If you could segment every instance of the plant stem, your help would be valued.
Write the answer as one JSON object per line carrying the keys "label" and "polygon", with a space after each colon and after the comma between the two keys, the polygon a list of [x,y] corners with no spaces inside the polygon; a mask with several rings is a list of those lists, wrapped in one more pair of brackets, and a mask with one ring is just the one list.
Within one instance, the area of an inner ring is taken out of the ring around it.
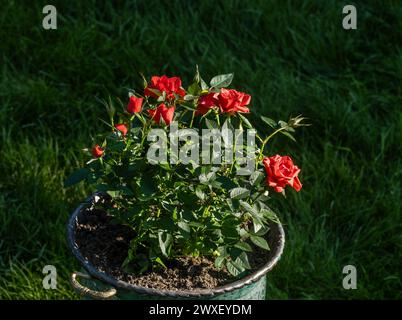
{"label": "plant stem", "polygon": [[195,111],[193,111],[193,112],[190,124],[190,128],[194,127],[193,126],[193,123],[195,115]]}
{"label": "plant stem", "polygon": [[270,139],[276,134],[281,131],[287,128],[286,126],[284,127],[282,127],[276,130],[264,140],[262,144],[260,153],[260,157],[264,155],[263,154],[265,146]]}
{"label": "plant stem", "polygon": [[257,133],[256,136],[261,143],[265,142],[264,141]]}
{"label": "plant stem", "polygon": [[150,120],[145,122],[143,125],[142,137],[141,142],[141,151],[142,153],[143,146],[145,139],[146,136],[145,133],[146,132],[148,128],[148,124],[150,124],[152,120],[151,118]]}
{"label": "plant stem", "polygon": [[217,113],[215,114],[218,126],[220,127],[220,121],[219,114]]}
{"label": "plant stem", "polygon": [[184,110],[180,117],[181,118],[177,121],[180,123],[185,114],[189,111],[188,110]]}

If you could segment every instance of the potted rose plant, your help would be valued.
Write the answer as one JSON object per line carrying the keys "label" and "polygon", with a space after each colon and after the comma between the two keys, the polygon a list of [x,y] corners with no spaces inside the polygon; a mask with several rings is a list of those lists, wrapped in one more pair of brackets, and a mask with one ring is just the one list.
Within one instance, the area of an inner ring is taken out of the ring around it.
{"label": "potted rose plant", "polygon": [[234,74],[226,74],[213,77],[209,85],[201,78],[197,68],[193,83],[185,90],[179,77],[153,76],[149,83],[144,79],[144,90],[130,91],[128,105],[119,102],[121,111],[116,111],[116,101],[105,103],[109,117],[109,131],[97,137],[91,150],[87,150],[89,158],[85,166],[71,174],[66,181],[66,187],[85,180],[96,191],[73,212],[68,224],[68,241],[72,251],[87,273],[73,272],[71,282],[77,291],[91,297],[131,299],[195,298],[210,299],[265,299],[266,274],[278,261],[284,247],[284,233],[278,218],[268,205],[270,190],[283,194],[287,186],[299,191],[302,186],[298,177],[300,171],[289,156],[266,155],[268,142],[279,132],[291,138],[295,128],[304,125],[300,116],[277,122],[265,117],[261,119],[273,130],[268,137],[261,137],[247,118],[251,101],[251,95],[228,88]]}

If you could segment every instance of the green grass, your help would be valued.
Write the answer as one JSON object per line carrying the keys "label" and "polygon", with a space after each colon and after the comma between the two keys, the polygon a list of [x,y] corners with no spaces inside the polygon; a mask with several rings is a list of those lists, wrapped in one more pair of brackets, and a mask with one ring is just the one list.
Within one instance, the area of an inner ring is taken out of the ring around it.
{"label": "green grass", "polygon": [[[287,200],[274,202],[286,227],[287,241],[284,256],[269,276],[269,298],[338,299],[402,298],[401,264],[402,258],[401,180],[402,118],[401,106],[402,54],[402,8],[398,1],[355,1],[358,13],[358,30],[346,31],[342,29],[342,7],[350,2],[334,1],[170,1],[167,6],[158,1],[96,1],[53,1],[59,12],[58,31],[42,30],[42,9],[46,1],[27,2],[2,0],[0,4],[0,177],[0,299],[76,299],[68,283],[69,272],[80,268],[69,252],[65,238],[65,224],[70,213],[87,192],[83,187],[64,191],[63,179],[83,162],[82,148],[92,145],[91,137],[106,127],[98,118],[106,118],[104,108],[95,98],[106,98],[110,95],[126,99],[127,89],[142,85],[137,72],[150,76],[156,74],[181,75],[185,84],[191,81],[196,63],[206,79],[218,73],[235,72],[234,87],[252,94],[252,117],[263,115],[285,120],[291,115],[304,114],[314,126],[299,130],[296,144],[280,137],[270,148],[269,153],[290,154],[301,167],[303,187],[301,193],[288,192]],[[42,268],[49,263],[58,268],[58,290],[42,289]],[[356,265],[358,290],[343,290],[342,285],[342,267],[348,264]]]}

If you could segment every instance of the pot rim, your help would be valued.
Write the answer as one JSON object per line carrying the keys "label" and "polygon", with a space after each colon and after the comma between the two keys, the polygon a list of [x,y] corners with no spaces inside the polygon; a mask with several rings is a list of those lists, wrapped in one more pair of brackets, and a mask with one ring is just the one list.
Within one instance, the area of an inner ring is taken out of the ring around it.
{"label": "pot rim", "polygon": [[283,228],[280,222],[276,224],[278,231],[278,245],[276,245],[274,255],[261,268],[242,278],[233,282],[217,287],[211,289],[177,290],[162,290],[135,285],[115,278],[105,273],[100,271],[87,260],[82,255],[75,241],[76,222],[82,210],[93,206],[99,202],[103,202],[111,197],[104,192],[95,192],[77,207],[71,215],[68,221],[67,228],[67,238],[68,244],[74,256],[82,265],[87,272],[96,279],[103,281],[116,288],[132,291],[134,291],[140,294],[167,297],[181,297],[185,298],[215,296],[238,289],[255,282],[259,280],[269,272],[278,262],[283,252],[285,241],[285,236]]}

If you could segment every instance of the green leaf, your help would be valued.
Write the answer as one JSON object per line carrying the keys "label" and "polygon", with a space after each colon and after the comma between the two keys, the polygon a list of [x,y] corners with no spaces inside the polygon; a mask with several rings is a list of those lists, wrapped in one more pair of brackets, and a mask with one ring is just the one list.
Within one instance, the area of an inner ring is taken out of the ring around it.
{"label": "green leaf", "polygon": [[195,95],[199,95],[201,93],[201,89],[198,83],[194,82],[196,83],[191,84],[188,88],[188,90],[187,90],[189,94],[194,96]]}
{"label": "green leaf", "polygon": [[199,179],[202,184],[208,185],[212,183],[215,179],[216,178],[216,174],[217,173],[213,172],[206,173],[208,174],[203,173],[199,175]]}
{"label": "green leaf", "polygon": [[285,131],[293,132],[297,131],[295,129],[289,126],[288,125],[285,129]]}
{"label": "green leaf", "polygon": [[135,175],[142,171],[145,166],[145,162],[143,161],[135,161],[135,162],[127,164],[115,166],[114,169],[115,174],[120,177],[127,178],[131,178]]}
{"label": "green leaf", "polygon": [[140,186],[141,196],[146,197],[150,197],[154,195],[157,191],[158,190],[157,187],[156,182],[151,178],[145,178],[141,180]]}
{"label": "green leaf", "polygon": [[230,211],[230,212],[233,216],[237,218],[241,218],[242,216],[242,212],[237,211],[233,210]]}
{"label": "green leaf", "polygon": [[202,200],[206,199],[205,198],[205,194],[200,187],[197,187],[195,191],[198,198]]}
{"label": "green leaf", "polygon": [[264,122],[270,126],[270,127],[275,128],[277,127],[277,123],[274,120],[264,116],[261,116],[261,118]]}
{"label": "green leaf", "polygon": [[280,133],[286,136],[292,140],[292,141],[296,142],[296,140],[293,136],[293,135],[286,131],[280,131]]}
{"label": "green leaf", "polygon": [[167,268],[165,264],[163,262],[160,257],[157,257],[154,261],[156,262],[165,268]]}
{"label": "green leaf", "polygon": [[226,87],[230,85],[233,79],[234,74],[232,73],[228,74],[224,74],[216,76],[212,78],[210,83],[211,87],[218,88],[222,88]]}
{"label": "green leaf", "polygon": [[86,179],[90,172],[87,168],[82,168],[78,170],[73,172],[66,180],[64,184],[64,187],[69,187],[80,182],[85,179]]}
{"label": "green leaf", "polygon": [[248,260],[248,256],[247,256],[246,252],[242,252],[236,259],[235,262],[240,266],[245,269],[250,269],[251,267]]}
{"label": "green leaf", "polygon": [[230,198],[235,199],[240,199],[245,198],[249,196],[250,192],[249,190],[244,188],[238,187],[239,188],[235,188],[230,191]]}
{"label": "green leaf", "polygon": [[225,189],[228,190],[236,187],[236,184],[229,178],[225,176],[218,176],[216,180],[220,185],[220,187]]}
{"label": "green leaf", "polygon": [[169,164],[168,162],[164,163],[159,163],[158,165],[163,169],[167,171],[172,171],[172,169]]}
{"label": "green leaf", "polygon": [[244,201],[240,200],[239,203],[240,201],[240,206],[244,208],[247,212],[251,213],[254,216],[258,216],[258,212],[255,207],[252,206],[248,203]]}
{"label": "green leaf", "polygon": [[264,225],[261,220],[257,217],[254,216],[253,219],[253,225],[254,233],[258,233],[264,226]]}
{"label": "green leaf", "polygon": [[209,87],[205,81],[201,78],[200,79],[201,84],[201,88],[204,92],[205,91],[209,89]]}
{"label": "green leaf", "polygon": [[254,171],[250,176],[249,181],[252,186],[256,186],[257,185],[264,179],[265,175],[265,174],[260,171]]}
{"label": "green leaf", "polygon": [[201,228],[204,227],[204,224],[203,224],[199,222],[194,221],[190,221],[189,223],[188,221],[188,225],[193,227],[197,227]]}
{"label": "green leaf", "polygon": [[171,246],[173,242],[173,238],[172,235],[163,231],[159,231],[158,234],[159,246],[163,255],[166,257],[169,256]]}
{"label": "green leaf", "polygon": [[278,220],[274,211],[271,210],[271,209],[267,207],[262,209],[261,208],[261,212],[265,218],[266,218],[273,221],[277,221]]}
{"label": "green leaf", "polygon": [[232,124],[231,123],[231,119],[232,118],[228,117],[227,118],[223,124],[222,127],[221,131],[223,142],[224,140],[225,145],[231,145],[233,142],[233,136],[234,128]]}
{"label": "green leaf", "polygon": [[263,226],[258,232],[255,232],[255,235],[259,236],[263,236],[268,233],[268,232],[270,229],[268,226],[264,225]]}
{"label": "green leaf", "polygon": [[251,235],[250,238],[253,243],[257,246],[262,248],[266,250],[269,250],[269,246],[266,240],[262,237],[254,235]]}
{"label": "green leaf", "polygon": [[226,266],[228,270],[232,275],[236,277],[237,276],[245,270],[244,268],[237,263],[233,261],[227,261]]}
{"label": "green leaf", "polygon": [[[191,111],[195,111],[196,109],[196,108],[192,102],[188,101],[185,103],[181,103],[180,106],[181,108]],[[175,114],[178,114],[179,116],[178,116],[180,119],[180,114],[179,111]]]}
{"label": "green leaf", "polygon": [[112,198],[118,197],[123,195],[132,196],[135,194],[133,192],[129,187],[125,186],[114,186],[104,185],[106,184],[98,186],[100,187],[99,191],[104,191],[108,193]]}
{"label": "green leaf", "polygon": [[151,88],[148,88],[148,90],[152,92],[159,97],[160,95],[161,97],[161,92],[159,90]]}
{"label": "green leaf", "polygon": [[195,96],[191,94],[188,94],[184,96],[184,100],[187,101],[191,101],[195,99],[196,97]]}
{"label": "green leaf", "polygon": [[186,233],[190,233],[191,229],[190,231],[190,227],[189,224],[183,221],[182,221],[178,222],[178,224],[179,228],[186,232]]}
{"label": "green leaf", "polygon": [[180,218],[185,220],[187,221],[191,221],[197,219],[194,214],[193,210],[192,210],[189,208],[182,208],[184,209],[180,212]]}
{"label": "green leaf", "polygon": [[218,125],[216,121],[212,120],[206,118],[205,121],[207,128],[212,130],[213,129],[218,129]]}
{"label": "green leaf", "polygon": [[225,246],[221,246],[217,248],[217,250],[221,256],[227,256],[227,248]]}
{"label": "green leaf", "polygon": [[225,260],[225,257],[219,256],[215,259],[215,260],[214,264],[217,269],[221,269],[221,267],[222,267]]}
{"label": "green leaf", "polygon": [[258,194],[259,193],[254,194],[258,197],[258,203],[263,203],[270,199],[269,195],[269,191],[265,189],[264,189]]}
{"label": "green leaf", "polygon": [[237,113],[237,114],[240,118],[243,123],[244,123],[247,128],[252,129],[253,127],[249,120],[243,115],[241,113]]}
{"label": "green leaf", "polygon": [[201,78],[198,65],[196,63],[196,71],[195,75],[193,79],[195,80],[192,80],[196,83],[199,83],[201,79]]}
{"label": "green leaf", "polygon": [[222,225],[222,235],[226,238],[230,240],[234,240],[239,238],[239,236],[236,228],[237,222],[235,218],[231,219],[232,218],[229,218],[225,220]]}
{"label": "green leaf", "polygon": [[109,139],[108,147],[108,151],[111,152],[111,151],[115,152],[120,153],[126,148],[126,146],[125,142],[121,141],[116,141]]}
{"label": "green leaf", "polygon": [[115,190],[107,190],[107,194],[111,196],[113,198],[114,198],[118,197],[119,193],[119,191]]}
{"label": "green leaf", "polygon": [[120,186],[116,189],[118,189],[118,192],[119,190],[121,194],[129,196],[133,196],[134,194],[133,192],[129,187],[125,186]]}
{"label": "green leaf", "polygon": [[143,81],[143,86],[145,89],[148,85],[147,81],[145,77],[142,73],[139,73]]}
{"label": "green leaf", "polygon": [[234,212],[239,209],[240,205],[239,200],[237,199],[233,199],[227,198],[226,201],[231,211]]}
{"label": "green leaf", "polygon": [[178,197],[179,201],[184,204],[188,206],[193,206],[196,201],[198,200],[196,195],[192,192],[188,190],[184,190],[180,192],[179,191]]}
{"label": "green leaf", "polygon": [[235,246],[237,248],[243,251],[251,252],[253,251],[251,246],[248,243],[242,241],[238,242]]}
{"label": "green leaf", "polygon": [[284,120],[280,120],[279,119],[278,124],[281,128],[286,127],[288,126],[287,122],[283,121]]}

